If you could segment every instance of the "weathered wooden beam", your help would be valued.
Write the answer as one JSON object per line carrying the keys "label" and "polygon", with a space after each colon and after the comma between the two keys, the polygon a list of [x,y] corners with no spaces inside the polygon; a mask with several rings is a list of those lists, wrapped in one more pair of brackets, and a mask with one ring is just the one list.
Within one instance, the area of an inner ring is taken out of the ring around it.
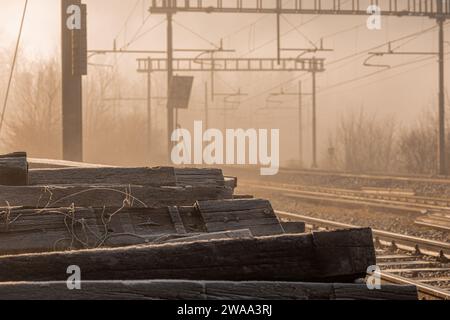
{"label": "weathered wooden beam", "polygon": [[262,299],[275,300],[418,300],[417,289],[413,286],[383,285],[380,290],[369,290],[365,284],[330,284],[287,282],[217,282],[174,280],[148,280],[146,281],[113,281],[109,282],[93,281],[81,282],[81,290],[68,290],[66,282],[45,282],[11,283],[0,284],[0,299],[5,300],[258,300]]}
{"label": "weathered wooden beam", "polygon": [[222,171],[219,169],[182,169],[170,167],[144,168],[92,167],[72,168],[44,169],[33,169],[29,171],[29,183],[32,185],[74,185],[81,184],[86,185],[125,184],[161,187],[162,186],[227,186],[231,188],[225,181]]}
{"label": "weathered wooden beam", "polygon": [[177,207],[173,206],[172,206],[168,208],[168,209],[170,216],[172,222],[178,234],[185,234],[187,233],[185,228],[179,211]]}
{"label": "weathered wooden beam", "polygon": [[[59,251],[105,247],[115,247],[147,243],[155,240],[164,235],[169,235],[177,233],[168,213],[168,208],[107,208],[103,209],[83,208],[65,208],[25,210],[20,208],[4,211],[0,214],[0,255]],[[200,217],[195,217],[197,224],[197,229],[192,223],[190,230],[194,232],[203,232],[204,229],[201,224]],[[181,210],[186,215],[192,215],[193,210]]]}
{"label": "weathered wooden beam", "polygon": [[200,213],[205,223],[206,230],[209,232],[215,232],[223,230],[224,223],[229,229],[244,228],[250,229],[253,235],[258,236],[281,234],[283,230],[277,217],[269,201],[258,199],[243,199],[241,200],[217,201],[198,201],[195,206]]}
{"label": "weathered wooden beam", "polygon": [[108,184],[112,185],[117,184],[124,184],[154,186],[158,187],[163,186],[176,186],[176,181],[174,168],[169,167],[149,168],[110,168],[106,167],[88,168],[70,168],[48,169],[31,169],[29,172],[29,181],[30,185],[73,185],[82,184],[87,185],[92,184],[97,185]]}
{"label": "weathered wooden beam", "polygon": [[252,195],[236,194],[234,194],[233,197],[233,199],[238,200],[249,199],[253,199],[256,198]]}
{"label": "weathered wooden beam", "polygon": [[54,168],[52,169],[63,168],[74,168],[78,167],[78,168],[109,167],[115,167],[115,166],[99,164],[85,163],[77,162],[62,160],[47,159],[39,158],[28,158],[28,164],[30,169],[47,169]]}
{"label": "weathered wooden beam", "polygon": [[281,225],[285,233],[291,234],[304,233],[306,230],[306,226],[304,222],[281,222]]}
{"label": "weathered wooden beam", "polygon": [[[271,218],[272,224],[270,229],[264,224],[261,229],[253,211],[261,209],[261,200],[235,201],[234,208],[242,208],[240,215],[244,218],[239,220],[230,220],[226,212],[223,219],[214,224],[214,230],[208,230],[200,211],[195,207],[131,208],[127,207],[115,208],[81,208],[75,207],[34,209],[12,208],[0,211],[0,255],[24,253],[32,253],[84,249],[104,247],[116,247],[158,242],[162,239],[168,240],[182,236],[196,236],[200,234],[248,229],[250,233],[254,232],[258,235],[272,235],[284,233],[274,213]],[[209,206],[223,208],[226,201],[215,201],[215,205],[209,200]],[[270,215],[264,214],[260,219],[267,221]],[[250,218],[245,218],[246,211]]]}
{"label": "weathered wooden beam", "polygon": [[74,265],[81,267],[83,280],[143,280],[162,279],[259,281],[351,282],[366,275],[367,268],[376,263],[371,229],[346,230],[297,235],[287,235],[247,239],[236,239],[193,242],[178,244],[151,245],[134,247],[22,255],[0,257],[0,282],[35,281],[63,281],[67,279],[67,266]]}
{"label": "weathered wooden beam", "polygon": [[24,186],[28,184],[28,168],[27,157],[26,153],[22,152],[15,153],[4,155],[0,155],[0,185],[13,186]]}
{"label": "weathered wooden beam", "polygon": [[243,230],[228,231],[211,233],[207,233],[199,234],[191,236],[179,237],[178,238],[166,241],[163,243],[181,243],[201,241],[221,240],[226,239],[246,239],[253,238],[252,233],[247,229],[241,229]]}
{"label": "weathered wooden beam", "polygon": [[69,207],[73,205],[80,207],[120,207],[124,205],[131,207],[158,207],[174,205],[192,205],[198,200],[231,199],[233,191],[224,187],[210,187],[206,186],[184,187],[155,187],[143,186],[121,185],[76,186],[67,185],[65,186],[40,186],[12,187],[0,186],[0,206],[19,206],[33,208],[56,207]]}
{"label": "weathered wooden beam", "polygon": [[[225,183],[225,179],[221,169],[207,168],[197,169],[199,168],[175,168],[175,176],[177,185],[186,186],[207,186],[205,185],[214,186],[225,186],[230,187]],[[235,188],[229,188],[234,189]]]}

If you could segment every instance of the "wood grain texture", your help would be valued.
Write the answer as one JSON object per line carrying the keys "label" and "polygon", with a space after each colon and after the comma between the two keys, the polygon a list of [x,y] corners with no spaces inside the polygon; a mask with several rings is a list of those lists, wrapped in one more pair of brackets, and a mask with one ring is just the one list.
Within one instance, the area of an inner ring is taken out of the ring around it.
{"label": "wood grain texture", "polygon": [[68,207],[74,205],[78,207],[120,207],[124,205],[132,207],[158,207],[174,205],[192,205],[198,200],[205,200],[228,199],[232,199],[232,190],[222,187],[159,187],[120,185],[78,186],[65,185],[67,186],[40,186],[12,187],[0,186],[0,206],[19,206],[31,208],[56,207]]}
{"label": "wood grain texture", "polygon": [[[174,168],[176,180],[177,185],[186,186],[207,186],[205,185],[214,186],[226,186],[224,177],[223,173],[221,169],[207,168]],[[234,189],[233,187],[229,189]]]}
{"label": "wood grain texture", "polygon": [[28,157],[28,163],[30,169],[46,169],[69,168],[74,168],[78,167],[78,168],[109,167],[115,167],[115,166],[99,164],[85,163],[76,162],[63,160],[45,159],[41,158],[32,158]]}
{"label": "wood grain texture", "polygon": [[226,229],[232,230],[238,228],[247,228],[256,236],[274,235],[284,233],[279,221],[269,201],[258,199],[242,199],[238,200],[212,201],[198,201],[195,206],[203,218],[207,232],[214,232]]}
{"label": "wood grain texture", "polygon": [[69,265],[80,265],[84,280],[141,280],[164,279],[249,281],[284,281],[351,282],[366,275],[367,267],[376,263],[372,234],[370,229],[353,229],[330,232],[323,232],[301,235],[287,235],[247,239],[216,240],[207,242],[195,242],[179,244],[152,245],[113,249],[106,249],[8,256],[0,257],[0,281],[58,281],[67,279],[66,270]]}
{"label": "wood grain texture", "polygon": [[28,168],[27,157],[26,153],[22,152],[15,153],[4,155],[0,155],[0,185],[11,186],[26,186],[28,183]]}
{"label": "wood grain texture", "polygon": [[248,239],[253,238],[252,233],[247,229],[241,229],[243,230],[227,231],[212,233],[206,233],[189,236],[189,234],[185,234],[184,237],[179,238],[166,241],[165,243],[183,243],[187,242],[206,241],[216,240],[231,239]]}
{"label": "wood grain texture", "polygon": [[304,233],[305,233],[306,229],[306,226],[304,222],[281,222],[281,225],[285,233],[291,234]]}
{"label": "wood grain texture", "polygon": [[332,284],[285,282],[220,282],[169,280],[148,280],[142,281],[81,282],[81,290],[68,290],[66,282],[14,283],[6,283],[0,284],[0,300],[12,300],[16,299],[25,300],[110,300],[255,300],[267,299],[272,300],[418,300],[417,289],[413,286],[405,286],[385,285],[379,290],[368,290],[366,285],[356,284]]}
{"label": "wood grain texture", "polygon": [[[248,219],[236,220],[230,224],[228,219],[215,224],[215,230],[208,230],[202,217],[196,207],[189,206],[180,207],[142,208],[123,207],[119,208],[88,208],[70,207],[35,209],[14,208],[0,212],[0,255],[86,249],[91,249],[101,247],[117,247],[157,242],[161,243],[160,238],[169,240],[177,236],[195,236],[205,233],[246,230],[250,232]],[[258,234],[272,235],[282,233],[278,220],[274,220],[278,225],[278,229],[272,228],[273,233],[267,232],[264,224],[260,230],[257,220],[253,217],[254,225],[250,225],[250,228]],[[252,205],[257,209],[261,205],[259,199],[249,202],[237,201],[235,208],[242,207],[251,213]],[[222,206],[223,201],[217,201],[217,206]]]}
{"label": "wood grain texture", "polygon": [[[171,221],[167,208],[144,208],[140,209],[132,208],[107,208],[103,209],[83,208],[57,208],[53,209],[26,210],[22,209],[12,210],[9,214],[8,221],[0,222],[0,255],[27,253],[33,253],[72,250],[102,247],[115,247],[141,244],[153,241],[164,235],[169,235],[177,233]],[[192,231],[203,232],[201,228]],[[201,223],[200,218],[197,223]]]}
{"label": "wood grain texture", "polygon": [[125,184],[160,187],[165,186],[198,186],[202,187],[209,186],[218,186],[222,187],[226,186],[233,190],[228,184],[226,185],[222,171],[218,169],[197,169],[165,167],[147,168],[145,167],[135,168],[99,167],[85,168],[87,167],[78,168],[39,169],[34,169],[29,171],[29,183],[32,185],[63,185],[67,184],[72,185],[82,184],[86,185],[90,184],[94,185],[115,184]]}

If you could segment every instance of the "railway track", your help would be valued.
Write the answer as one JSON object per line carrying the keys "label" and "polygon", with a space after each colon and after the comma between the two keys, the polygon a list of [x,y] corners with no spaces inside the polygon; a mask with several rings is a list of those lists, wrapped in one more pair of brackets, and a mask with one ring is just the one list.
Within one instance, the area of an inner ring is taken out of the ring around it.
{"label": "railway track", "polygon": [[434,219],[426,219],[420,223],[421,225],[446,231],[450,231],[450,199],[446,198],[428,197],[418,196],[411,192],[400,190],[378,189],[356,190],[334,188],[315,186],[301,186],[288,184],[265,182],[263,184],[253,181],[241,181],[240,185],[273,192],[279,193],[286,197],[298,199],[304,201],[320,203],[327,203],[339,206],[352,206],[385,210],[391,213],[402,213],[417,214],[418,216],[431,215]]}
{"label": "railway track", "polygon": [[[380,230],[373,230],[374,239],[377,250],[377,259],[383,281],[396,284],[411,284],[417,287],[422,298],[429,299],[450,299],[450,243],[431,240]],[[322,203],[327,202],[333,205],[348,205],[366,207],[373,207],[391,212],[407,213],[421,215],[434,212],[450,212],[450,200],[446,199],[416,196],[413,192],[401,190],[381,190],[369,189],[365,191],[312,186],[300,186],[289,184],[267,182],[263,184],[253,181],[240,180],[240,185],[281,194],[286,197]],[[324,230],[358,228],[359,226],[327,220],[277,210],[277,214],[280,218],[292,221],[301,221],[306,223],[308,230]]]}
{"label": "railway track", "polygon": [[[422,298],[441,299],[450,300],[450,244],[446,243],[414,237],[378,230],[373,230],[374,239],[377,249],[377,262],[381,272],[381,276],[382,280],[389,283],[416,285]],[[306,223],[309,230],[326,230],[339,229],[358,228],[358,226],[305,216],[303,215],[281,211],[275,211],[281,219],[293,221],[301,221]]]}
{"label": "railway track", "polygon": [[306,175],[329,176],[337,176],[349,178],[362,178],[372,180],[386,180],[404,182],[436,183],[443,184],[450,184],[450,180],[448,176],[424,175],[408,175],[404,174],[388,175],[381,173],[359,173],[341,172],[335,171],[317,170],[286,168],[280,168],[278,173],[284,173],[292,175]]}

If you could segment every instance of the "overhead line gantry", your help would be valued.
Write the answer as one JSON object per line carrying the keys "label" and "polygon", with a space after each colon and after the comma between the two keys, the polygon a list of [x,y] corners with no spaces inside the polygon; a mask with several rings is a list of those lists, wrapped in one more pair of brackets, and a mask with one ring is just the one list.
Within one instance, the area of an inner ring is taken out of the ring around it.
{"label": "overhead line gantry", "polygon": [[[154,14],[165,14],[167,18],[167,55],[168,61],[172,61],[173,57],[172,45],[173,37],[172,19],[174,14],[181,13],[229,13],[252,14],[276,14],[277,36],[277,60],[281,62],[281,35],[280,16],[292,14],[327,15],[356,16],[368,16],[374,14],[373,6],[378,6],[380,16],[407,17],[426,17],[436,20],[439,28],[439,107],[438,170],[438,174],[445,175],[447,171],[445,148],[446,142],[445,135],[445,96],[444,73],[444,22],[450,18],[450,1],[446,0],[294,0],[284,4],[282,0],[237,0],[233,1],[215,0],[153,0],[149,11]],[[173,109],[168,105],[168,118],[169,136],[173,128]],[[173,65],[169,62],[167,71],[169,85],[173,75]]]}

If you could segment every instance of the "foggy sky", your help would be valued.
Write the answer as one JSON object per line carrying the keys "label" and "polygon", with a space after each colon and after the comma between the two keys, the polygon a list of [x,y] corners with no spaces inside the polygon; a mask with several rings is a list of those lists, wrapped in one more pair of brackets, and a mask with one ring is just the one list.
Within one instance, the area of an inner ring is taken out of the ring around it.
{"label": "foggy sky", "polygon": [[[437,108],[437,58],[384,72],[366,79],[329,89],[333,85],[380,70],[361,66],[367,55],[333,64],[327,72],[318,76],[319,137],[323,147],[342,112],[363,106],[367,110],[394,117],[404,125],[414,122],[424,108]],[[175,24],[175,48],[211,48],[210,42],[217,44],[223,38],[226,49],[236,49],[235,57],[275,57],[275,19],[271,16],[220,14],[177,14],[174,20],[194,31],[190,32]],[[370,31],[365,27],[366,17],[340,17],[321,16],[302,27],[299,32],[294,30],[283,37],[283,47],[309,47],[309,41],[318,43],[320,38],[342,30],[354,29],[325,39],[325,46],[336,50],[331,53],[318,54],[331,61],[432,26],[435,22],[427,18],[383,18],[382,31]],[[296,110],[283,110],[273,113],[255,113],[257,109],[266,105],[267,94],[260,94],[276,85],[299,75],[293,74],[265,74],[217,75],[217,92],[228,92],[239,88],[251,98],[243,98],[247,102],[240,106],[240,117],[232,124],[244,127],[257,126],[271,128],[282,128],[281,138],[296,135]],[[135,0],[86,0],[88,7],[89,49],[111,49],[115,37],[119,47],[129,42],[144,20],[149,1],[141,1],[126,25],[124,24],[134,5]],[[21,48],[29,57],[48,56],[59,54],[59,0],[31,0]],[[10,48],[17,34],[23,1],[19,0],[0,0],[0,37],[2,45]],[[165,50],[165,24],[162,24],[131,45],[130,49]],[[399,51],[437,51],[437,31],[420,36],[411,41],[397,42],[396,46],[405,43]],[[137,75],[135,59],[141,56],[123,56],[117,61],[121,72],[133,81],[142,81],[142,75]],[[193,110],[180,112],[184,126],[189,128],[195,119],[201,117],[200,106],[194,102]],[[381,57],[380,63],[394,66],[424,57],[419,56]],[[290,23],[283,20],[283,33],[293,29],[291,24],[296,25],[309,20],[314,16],[286,16]],[[194,101],[203,100],[202,89],[206,76],[198,76],[194,89]],[[164,18],[156,15],[147,20],[141,32],[146,32]],[[296,97],[286,97],[283,106],[295,108],[298,103]],[[310,91],[310,76],[306,74],[301,76],[306,94]],[[296,92],[297,80],[284,86],[286,92]],[[106,63],[114,61],[114,57],[97,57],[92,61]],[[310,115],[310,99],[304,98],[305,117]],[[286,158],[292,157],[287,142],[281,146]],[[310,120],[305,118],[305,129],[310,130]],[[220,98],[215,101],[218,107],[223,103]],[[270,43],[257,50],[252,50],[270,41]],[[252,20],[258,22],[250,26]]]}

